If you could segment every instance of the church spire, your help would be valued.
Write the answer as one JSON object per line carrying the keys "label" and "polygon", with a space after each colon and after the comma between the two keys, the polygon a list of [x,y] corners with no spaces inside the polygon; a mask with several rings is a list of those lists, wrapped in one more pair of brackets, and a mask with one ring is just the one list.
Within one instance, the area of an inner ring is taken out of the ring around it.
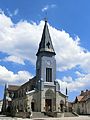
{"label": "church spire", "polygon": [[54,56],[55,54],[55,53],[52,43],[49,31],[47,23],[47,19],[45,19],[45,23],[42,36],[41,41],[39,45],[39,47],[38,51],[36,55],[37,55],[38,57],[39,53],[44,52],[48,52],[53,54]]}
{"label": "church spire", "polygon": [[67,94],[68,90],[67,92],[67,86],[66,89],[66,96]]}

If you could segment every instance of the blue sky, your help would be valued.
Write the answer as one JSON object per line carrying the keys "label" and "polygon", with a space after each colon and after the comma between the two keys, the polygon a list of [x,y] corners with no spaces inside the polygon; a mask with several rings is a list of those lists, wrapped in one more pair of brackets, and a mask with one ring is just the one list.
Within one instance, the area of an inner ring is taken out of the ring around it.
{"label": "blue sky", "polygon": [[82,89],[83,90],[90,89],[90,84],[89,86],[90,78],[90,46],[89,42],[90,34],[90,1],[88,0],[37,0],[39,1],[33,0],[14,0],[16,1],[8,0],[0,0],[0,91],[1,91],[0,95],[0,99],[4,98],[3,97],[3,91],[5,83],[10,84],[18,84],[18,85],[22,84],[27,81],[34,76],[35,76],[35,71],[36,53],[38,49],[38,45],[41,39],[42,32],[44,24],[44,17],[46,17],[46,12],[47,14],[48,24],[50,33],[56,54],[57,67],[56,78],[58,81],[60,85],[60,89],[64,94],[66,86],[68,89],[69,100],[73,101],[76,95],[78,95]]}

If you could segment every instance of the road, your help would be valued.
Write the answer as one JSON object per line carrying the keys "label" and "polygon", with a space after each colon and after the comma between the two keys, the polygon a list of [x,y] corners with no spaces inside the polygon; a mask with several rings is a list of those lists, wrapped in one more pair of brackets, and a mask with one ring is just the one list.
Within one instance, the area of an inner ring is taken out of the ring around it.
{"label": "road", "polygon": [[9,117],[5,117],[7,116],[0,115],[0,120],[90,120],[90,116],[86,116],[72,117],[68,117],[54,118],[35,118],[31,119],[25,118],[17,118],[13,117],[15,118]]}
{"label": "road", "polygon": [[0,120],[31,120],[33,119],[29,119],[25,118],[26,119],[22,118],[11,117],[7,117],[4,115],[0,115]]}

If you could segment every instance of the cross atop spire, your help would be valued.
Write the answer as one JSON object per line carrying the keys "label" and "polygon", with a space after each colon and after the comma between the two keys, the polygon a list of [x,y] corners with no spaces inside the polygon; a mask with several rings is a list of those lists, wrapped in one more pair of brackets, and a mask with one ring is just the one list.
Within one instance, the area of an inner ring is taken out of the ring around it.
{"label": "cross atop spire", "polygon": [[52,43],[49,31],[47,23],[47,19],[45,17],[45,23],[42,36],[41,41],[39,45],[39,47],[38,51],[36,55],[38,56],[39,53],[44,52],[48,52],[53,54],[54,56],[55,54],[55,53]]}
{"label": "cross atop spire", "polygon": [[44,21],[47,22],[48,17],[47,16],[47,12],[46,10],[45,15]]}

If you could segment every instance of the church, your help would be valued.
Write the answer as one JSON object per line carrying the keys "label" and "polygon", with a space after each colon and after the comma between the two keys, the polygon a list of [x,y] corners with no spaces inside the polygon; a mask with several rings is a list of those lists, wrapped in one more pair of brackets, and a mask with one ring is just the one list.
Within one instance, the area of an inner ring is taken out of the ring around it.
{"label": "church", "polygon": [[36,54],[37,58],[36,65],[36,75],[35,77],[31,79],[27,82],[20,86],[12,85],[8,85],[8,87],[5,86],[5,89],[3,103],[3,107],[2,111],[4,112],[8,111],[8,112],[12,111],[21,112],[27,112],[30,110],[32,110],[34,112],[47,112],[49,111],[54,112],[54,111],[58,112],[62,112],[67,111],[68,104],[67,97],[68,99],[67,94],[65,96],[62,92],[61,94],[60,87],[58,81],[56,81],[56,62],[55,55],[56,55],[52,42],[50,35],[48,26],[47,21],[48,20],[45,20],[45,24],[44,26],[42,35],[38,50]]}

